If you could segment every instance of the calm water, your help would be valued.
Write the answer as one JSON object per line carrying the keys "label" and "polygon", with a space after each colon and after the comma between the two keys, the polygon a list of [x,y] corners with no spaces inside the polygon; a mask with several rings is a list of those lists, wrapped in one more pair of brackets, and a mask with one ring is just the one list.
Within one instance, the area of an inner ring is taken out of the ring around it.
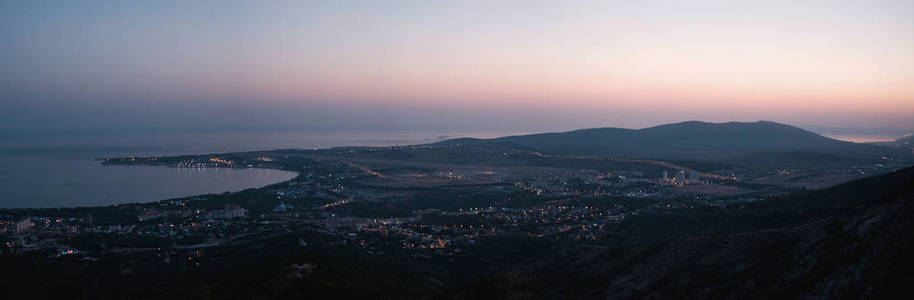
{"label": "calm water", "polygon": [[347,145],[396,145],[425,143],[461,136],[492,137],[516,133],[432,132],[339,132],[293,131],[246,131],[240,132],[124,135],[104,136],[71,136],[7,139],[0,144],[0,207],[10,208],[65,207],[109,205],[124,203],[144,202],[209,193],[218,193],[262,186],[291,179],[297,174],[277,170],[255,169],[184,169],[161,167],[127,166],[104,166],[94,159],[126,155],[149,155],[153,156],[229,152],[296,148],[301,149],[322,148]]}

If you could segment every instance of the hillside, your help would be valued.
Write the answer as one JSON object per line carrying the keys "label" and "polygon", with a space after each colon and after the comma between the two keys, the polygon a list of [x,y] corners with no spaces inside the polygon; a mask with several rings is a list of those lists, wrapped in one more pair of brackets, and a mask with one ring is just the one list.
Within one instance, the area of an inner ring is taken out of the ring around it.
{"label": "hillside", "polygon": [[[536,289],[536,294],[544,298],[607,298],[616,299],[639,298],[803,298],[882,298],[906,290],[906,283],[914,278],[909,270],[914,260],[907,252],[914,246],[914,221],[910,217],[914,212],[914,169],[910,168],[893,173],[847,184],[821,192],[825,196],[849,191],[858,196],[854,204],[796,226],[686,239],[655,246],[628,248],[613,248],[593,246],[568,246],[562,253],[542,262],[516,269],[505,277],[512,279],[504,283],[519,294],[542,282],[558,283]],[[874,184],[882,185],[884,191],[865,195]],[[864,190],[854,192],[855,186],[862,186]],[[576,280],[561,280],[572,277]]]}
{"label": "hillside", "polygon": [[726,123],[713,123],[690,121],[635,130],[614,128],[587,129],[561,133],[552,133],[500,138],[496,141],[515,143],[550,152],[573,154],[582,154],[671,158],[718,157],[770,151],[809,151],[820,152],[861,153],[875,148],[870,146],[835,140],[788,125],[764,121],[749,123],[732,122]]}
{"label": "hillside", "polygon": [[861,144],[831,139],[793,126],[765,121],[746,123],[740,122],[714,123],[690,121],[639,129],[607,128],[585,129],[565,132],[503,137],[489,140],[467,139],[451,140],[444,143],[492,142],[526,148],[548,153],[621,157],[720,161],[748,165],[780,166],[789,167],[799,165],[803,168],[807,165],[829,167],[879,163],[883,156],[910,160],[911,154],[895,148],[868,144]]}

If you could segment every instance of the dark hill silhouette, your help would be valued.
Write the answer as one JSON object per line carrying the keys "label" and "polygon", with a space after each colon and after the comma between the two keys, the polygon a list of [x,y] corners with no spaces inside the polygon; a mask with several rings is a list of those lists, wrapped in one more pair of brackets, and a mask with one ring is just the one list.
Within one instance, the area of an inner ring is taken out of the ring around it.
{"label": "dark hill silhouette", "polygon": [[783,151],[801,151],[839,153],[864,153],[878,148],[868,145],[863,145],[832,139],[788,125],[764,121],[745,123],[738,122],[716,123],[690,121],[635,130],[630,129],[612,128],[587,129],[561,133],[552,133],[500,138],[496,141],[509,142],[549,152],[572,154],[674,158],[716,157],[741,155],[760,152]]}
{"label": "dark hill silhouette", "polygon": [[786,165],[807,162],[833,164],[877,163],[884,156],[894,156],[910,158],[910,153],[878,145],[853,143],[829,138],[793,126],[767,121],[714,123],[695,121],[689,121],[640,129],[608,128],[585,129],[565,132],[512,136],[486,140],[474,139],[459,139],[446,141],[441,143],[478,143],[493,142],[502,145],[512,145],[543,152],[561,154],[671,159],[735,161],[748,158],[767,164],[771,162],[782,162]]}

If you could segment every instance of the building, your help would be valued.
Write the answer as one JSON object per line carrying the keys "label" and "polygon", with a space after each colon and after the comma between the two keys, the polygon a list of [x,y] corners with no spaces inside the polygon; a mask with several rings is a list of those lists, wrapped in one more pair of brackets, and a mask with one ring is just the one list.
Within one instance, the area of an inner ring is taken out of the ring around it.
{"label": "building", "polygon": [[690,170],[688,174],[688,181],[691,183],[699,183],[700,181],[700,177],[698,172],[693,170]]}
{"label": "building", "polygon": [[209,219],[230,219],[244,217],[246,216],[247,210],[243,208],[237,206],[227,205],[225,209],[209,211],[206,216]]}
{"label": "building", "polygon": [[677,184],[685,184],[687,180],[685,171],[681,170],[679,170],[676,174],[673,179],[673,182]]}
{"label": "building", "polygon": [[32,222],[30,217],[28,217],[23,220],[17,223],[16,226],[16,232],[19,233],[23,233],[29,231],[34,225],[34,223]]}

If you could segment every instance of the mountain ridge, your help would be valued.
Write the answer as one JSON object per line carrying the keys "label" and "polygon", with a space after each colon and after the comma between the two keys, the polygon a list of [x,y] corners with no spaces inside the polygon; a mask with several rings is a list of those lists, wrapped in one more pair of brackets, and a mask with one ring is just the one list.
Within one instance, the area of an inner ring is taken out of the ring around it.
{"label": "mountain ridge", "polygon": [[769,121],[712,123],[695,120],[636,129],[610,127],[581,129],[569,131],[510,136],[490,139],[458,139],[443,141],[442,144],[492,142],[504,145],[513,145],[548,153],[575,155],[588,155],[622,157],[637,157],[667,159],[732,160],[751,155],[792,153],[821,154],[831,157],[877,160],[887,156],[904,155],[905,153],[881,145],[861,144],[833,139],[793,126]]}

